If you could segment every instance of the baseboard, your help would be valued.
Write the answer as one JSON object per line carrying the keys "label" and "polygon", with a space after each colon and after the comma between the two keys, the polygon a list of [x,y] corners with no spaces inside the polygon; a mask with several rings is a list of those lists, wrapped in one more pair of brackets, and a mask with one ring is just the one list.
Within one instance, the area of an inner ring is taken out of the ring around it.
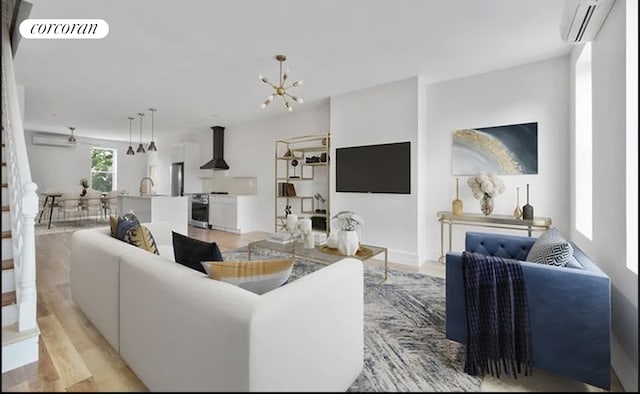
{"label": "baseboard", "polygon": [[[389,262],[406,265],[414,267],[419,267],[419,261],[417,253],[388,249],[389,256],[388,257]],[[376,256],[376,258],[384,258],[382,257]]]}

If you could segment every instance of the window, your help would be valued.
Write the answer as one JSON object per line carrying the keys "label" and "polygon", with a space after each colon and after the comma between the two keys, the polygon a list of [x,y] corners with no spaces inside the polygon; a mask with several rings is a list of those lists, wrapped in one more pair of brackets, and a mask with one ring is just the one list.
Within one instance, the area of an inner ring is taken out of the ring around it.
{"label": "window", "polygon": [[592,146],[592,84],[591,61],[591,43],[586,43],[576,62],[575,75],[575,194],[575,225],[577,230],[590,240],[592,240]]}
{"label": "window", "polygon": [[626,231],[627,267],[634,273],[638,273],[638,184],[638,85],[638,22],[637,18],[638,12],[638,1],[627,1],[626,24],[626,79],[626,158],[626,198],[627,216]]}
{"label": "window", "polygon": [[117,153],[115,149],[92,147],[91,150],[91,188],[98,191],[107,192],[117,189],[116,171]]}

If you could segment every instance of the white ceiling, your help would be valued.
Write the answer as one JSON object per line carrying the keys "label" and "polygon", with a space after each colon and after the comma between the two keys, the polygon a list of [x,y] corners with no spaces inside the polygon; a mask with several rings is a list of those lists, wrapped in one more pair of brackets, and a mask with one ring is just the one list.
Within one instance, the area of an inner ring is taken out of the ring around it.
{"label": "white ceiling", "polygon": [[[439,81],[537,61],[567,54],[571,48],[561,40],[559,30],[563,1],[554,0],[189,0],[30,0],[33,6],[30,18],[81,18],[104,19],[110,26],[109,35],[101,40],[22,40],[14,62],[18,84],[25,86],[25,128],[66,133],[69,125],[77,126],[77,135],[128,140],[128,117],[144,110],[145,135],[150,131],[148,107],[156,107],[155,133],[210,132],[209,127],[218,124],[225,126],[244,121],[286,112],[281,102],[276,100],[264,110],[259,107],[271,90],[255,77],[261,73],[273,81],[278,79],[278,63],[273,57],[280,52],[288,57],[284,65],[291,70],[291,79],[304,79],[304,84],[294,91],[305,99],[305,104],[294,104],[294,112],[330,96],[419,75],[425,76],[428,81]],[[137,116],[132,130],[139,130]]]}

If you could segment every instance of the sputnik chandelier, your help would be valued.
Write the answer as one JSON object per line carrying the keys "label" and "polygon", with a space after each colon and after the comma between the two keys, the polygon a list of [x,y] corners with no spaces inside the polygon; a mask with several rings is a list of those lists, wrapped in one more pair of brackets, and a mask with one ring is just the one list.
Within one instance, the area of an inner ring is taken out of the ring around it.
{"label": "sputnik chandelier", "polygon": [[303,81],[301,80],[296,81],[285,87],[289,72],[287,69],[283,74],[283,63],[286,59],[286,55],[276,55],[275,58],[280,64],[279,84],[277,86],[270,82],[267,78],[262,75],[258,75],[258,79],[270,86],[276,91],[269,95],[266,100],[262,103],[261,108],[266,108],[276,96],[280,96],[283,99],[286,109],[291,112],[293,108],[287,98],[289,98],[297,103],[303,104],[303,99],[300,97],[294,96],[288,93],[287,89],[293,88],[302,85]]}

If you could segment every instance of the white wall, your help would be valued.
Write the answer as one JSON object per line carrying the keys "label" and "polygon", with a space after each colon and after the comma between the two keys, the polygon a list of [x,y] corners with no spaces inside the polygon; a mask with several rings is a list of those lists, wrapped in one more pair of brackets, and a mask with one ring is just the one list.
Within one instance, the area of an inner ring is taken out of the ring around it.
{"label": "white wall", "polygon": [[[204,183],[211,190],[228,187],[228,177],[257,177],[257,197],[251,213],[253,219],[250,227],[247,231],[260,231],[273,232],[275,223],[275,181],[274,177],[275,163],[275,140],[297,136],[329,132],[329,107],[328,100],[316,103],[307,103],[295,107],[294,111],[290,113],[278,107],[269,107],[264,110],[279,112],[272,117],[255,121],[238,124],[226,127],[224,153],[225,160],[231,169],[226,171],[200,170],[214,177]],[[212,130],[208,129],[196,137],[202,148],[201,164],[211,159],[213,147],[212,142],[213,134]]]}
{"label": "white wall", "polygon": [[[538,175],[501,176],[507,190],[495,198],[494,213],[511,215],[516,207],[516,187],[520,186],[520,206],[525,205],[525,184],[530,183],[530,203],[534,208],[534,215],[551,217],[554,226],[568,236],[569,232],[570,193],[569,148],[569,57],[561,57],[545,61],[428,85],[422,84],[420,88],[426,90],[426,103],[420,103],[421,111],[426,111],[426,133],[425,151],[421,152],[426,158],[426,174],[420,178],[425,182],[425,196],[419,203],[426,208],[427,226],[422,242],[427,243],[427,259],[436,260],[440,253],[440,227],[436,217],[438,210],[451,211],[451,201],[455,198],[455,177],[451,175],[452,132],[458,129],[487,127],[532,122],[538,122]],[[479,200],[474,199],[466,183],[467,177],[460,177],[460,198],[463,202],[463,212],[480,213]],[[453,233],[453,250],[464,250],[464,234],[467,230],[491,232],[488,228],[455,226]],[[514,234],[527,235],[522,230]]]}
{"label": "white wall", "polygon": [[612,278],[612,365],[626,391],[638,391],[638,276],[626,267],[626,222],[628,215],[625,209],[626,185],[626,99],[625,46],[626,40],[625,1],[619,1],[614,4],[606,21],[592,45],[593,137],[593,240],[589,240],[580,234],[572,223],[572,237],[583,250]]}
{"label": "white wall", "polygon": [[91,147],[117,148],[117,190],[127,190],[131,193],[137,193],[141,177],[146,176],[146,158],[139,155],[133,156],[127,156],[126,151],[128,147],[128,142],[84,138],[77,136],[77,143],[74,148],[56,147],[37,145],[33,145],[32,140],[33,131],[28,130],[24,132],[33,180],[38,186],[38,192],[45,192],[48,188],[63,191],[79,191],[83,190],[79,184],[81,178],[90,178],[91,162]]}
{"label": "white wall", "polygon": [[[332,97],[330,110],[332,142],[330,157],[335,157],[335,149],[342,147],[411,141],[411,195],[386,194],[335,193],[335,177],[331,177],[331,212],[335,213],[344,210],[353,210],[365,220],[361,242],[389,248],[389,260],[418,266],[418,160],[417,156],[418,148],[417,138],[418,134],[418,77],[408,79]],[[330,173],[335,175],[335,161],[330,161]]]}

